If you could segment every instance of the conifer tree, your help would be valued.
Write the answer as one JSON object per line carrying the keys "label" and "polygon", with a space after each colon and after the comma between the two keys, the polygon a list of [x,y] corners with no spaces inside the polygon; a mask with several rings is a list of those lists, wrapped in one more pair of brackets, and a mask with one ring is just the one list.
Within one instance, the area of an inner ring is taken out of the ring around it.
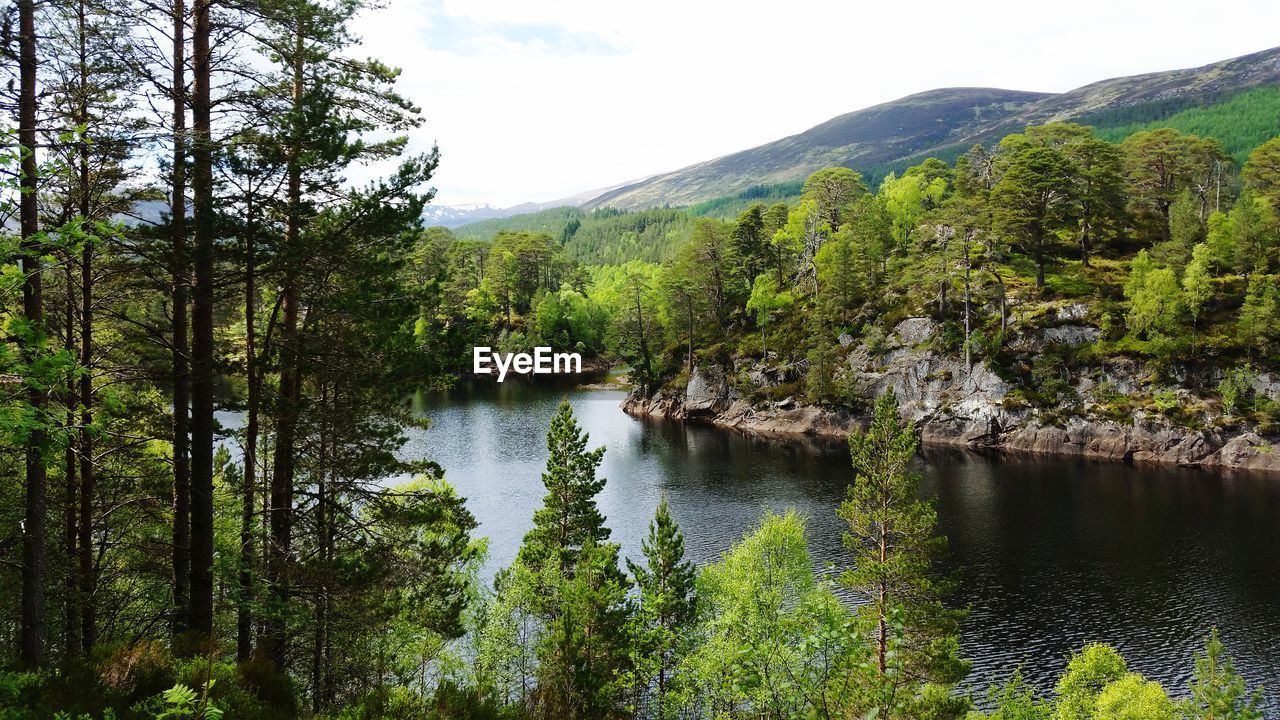
{"label": "conifer tree", "polygon": [[564,400],[551,421],[547,444],[550,454],[542,480],[548,491],[542,507],[534,513],[534,528],[527,533],[513,569],[502,574],[497,582],[500,604],[505,596],[531,592],[520,584],[534,584],[532,609],[542,624],[536,638],[537,674],[537,701],[548,718],[602,718],[615,715],[619,709],[629,663],[627,595],[631,585],[618,566],[619,545],[606,542],[610,533],[594,500],[606,481],[595,476],[605,448],[587,449],[589,436],[578,427],[568,400]]}
{"label": "conifer tree", "polygon": [[545,560],[556,559],[561,573],[571,574],[584,547],[606,541],[611,533],[604,525],[604,518],[595,503],[595,498],[605,486],[605,478],[596,478],[596,472],[603,456],[604,447],[586,450],[589,435],[579,429],[570,404],[563,400],[551,422],[546,444],[550,453],[542,481],[547,490],[542,507],[534,513],[534,526],[525,537],[516,561],[537,569]]}
{"label": "conifer tree", "polygon": [[667,701],[668,685],[689,636],[687,629],[695,619],[696,599],[694,581],[697,574],[692,563],[684,559],[684,535],[671,515],[667,499],[663,495],[650,523],[648,537],[641,542],[646,564],[642,566],[628,559],[627,564],[639,592],[639,607],[635,620],[637,665],[644,670],[639,679],[647,686],[654,683],[654,718],[668,717]]}
{"label": "conifer tree", "polygon": [[1240,340],[1252,357],[1269,343],[1280,337],[1280,306],[1280,289],[1274,279],[1256,273],[1250,276],[1243,305],[1240,311],[1237,326]]}
{"label": "conifer tree", "polygon": [[1215,627],[1205,642],[1204,653],[1195,659],[1194,679],[1190,685],[1191,698],[1182,705],[1182,716],[1190,720],[1261,720],[1263,703],[1262,687],[1258,687],[1252,692],[1247,691],[1244,679],[1236,672],[1232,658],[1228,656]]}
{"label": "conifer tree", "polygon": [[573,576],[559,576],[553,562],[544,563],[543,579],[554,578],[549,596],[555,599],[538,650],[538,684],[545,717],[588,720],[616,717],[621,708],[630,658],[627,627],[629,619],[627,601],[629,583],[618,569],[618,544],[589,541],[579,551]]}
{"label": "conifer tree", "polygon": [[914,423],[901,423],[895,394],[889,388],[877,402],[873,421],[866,432],[850,435],[849,444],[856,478],[837,514],[850,526],[843,543],[853,554],[852,568],[844,572],[840,581],[869,599],[860,609],[875,653],[876,679],[883,691],[883,697],[898,707],[911,692],[913,683],[954,683],[968,671],[958,654],[958,613],[945,609],[939,600],[946,586],[932,575],[932,561],[945,546],[945,537],[935,536],[936,512],[931,502],[918,499],[919,476],[907,467],[918,449]]}

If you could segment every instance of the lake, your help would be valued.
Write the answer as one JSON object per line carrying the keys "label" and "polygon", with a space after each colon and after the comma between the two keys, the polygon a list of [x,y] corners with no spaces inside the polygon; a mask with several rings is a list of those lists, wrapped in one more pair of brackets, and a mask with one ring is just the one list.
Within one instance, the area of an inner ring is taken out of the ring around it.
{"label": "lake", "polygon": [[[980,692],[1021,665],[1025,677],[1049,690],[1071,652],[1091,640],[1117,646],[1134,669],[1182,696],[1204,636],[1215,625],[1249,682],[1267,684],[1271,714],[1280,711],[1280,478],[1035,458],[989,458],[962,451],[929,451],[919,460],[923,493],[937,500],[939,530],[951,540],[944,568],[961,572],[951,604],[972,609],[963,627],[962,649],[974,666],[967,685]],[[819,568],[846,563],[836,509],[852,476],[844,445],[761,439],[711,427],[632,418],[618,409],[624,392],[509,381],[502,384],[465,384],[451,391],[418,395],[414,409],[433,420],[430,430],[412,430],[405,454],[439,461],[492,542],[486,578],[512,561],[545,491],[541,484],[547,426],[560,399],[568,397],[593,446],[607,446],[601,473],[609,482],[597,500],[623,553],[637,559],[654,508],[664,492],[685,534],[687,554],[697,563],[712,562],[754,526],[764,511],[794,508],[807,517],[811,552]]]}

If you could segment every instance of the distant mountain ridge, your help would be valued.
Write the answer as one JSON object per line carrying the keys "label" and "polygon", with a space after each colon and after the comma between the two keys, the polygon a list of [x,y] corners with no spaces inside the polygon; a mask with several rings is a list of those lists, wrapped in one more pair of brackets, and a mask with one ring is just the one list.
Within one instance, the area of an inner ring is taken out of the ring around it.
{"label": "distant mountain ridge", "polygon": [[428,205],[423,214],[423,219],[426,224],[453,228],[489,220],[496,220],[563,207],[580,207],[600,196],[625,185],[632,185],[638,180],[585,191],[551,201],[541,202],[527,202],[505,208],[499,208],[489,204]]}
{"label": "distant mountain ridge", "polygon": [[1079,120],[1145,104],[1176,110],[1210,103],[1236,92],[1280,83],[1280,47],[1198,67],[1108,79],[1058,94],[983,88],[949,88],[928,91],[842,115],[796,135],[608,190],[581,205],[586,209],[609,207],[624,209],[689,205],[730,195],[761,184],[800,180],[821,167],[841,165],[862,171],[931,155],[950,155],[977,142],[990,141],[1030,125],[1056,121]]}

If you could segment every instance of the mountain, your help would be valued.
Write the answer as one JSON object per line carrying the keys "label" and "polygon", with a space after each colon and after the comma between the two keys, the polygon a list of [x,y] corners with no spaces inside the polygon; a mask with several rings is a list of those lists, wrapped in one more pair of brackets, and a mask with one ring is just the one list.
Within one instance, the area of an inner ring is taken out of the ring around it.
{"label": "mountain", "polygon": [[[525,209],[506,209],[498,208],[488,204],[464,204],[455,206],[435,205],[429,205],[424,209],[423,216],[424,223],[429,226],[435,226],[454,227],[468,223],[497,218],[505,217],[531,211]],[[515,206],[520,208],[524,206]]]}
{"label": "mountain", "polygon": [[436,205],[428,205],[423,214],[424,223],[428,226],[439,226],[454,228],[474,223],[481,223],[487,220],[499,220],[511,217],[539,212],[555,208],[582,206],[592,200],[626,185],[631,185],[642,181],[628,181],[628,182],[581,192],[560,199],[544,202],[527,202],[506,208],[498,208],[488,204]]}
{"label": "mountain", "polygon": [[1054,94],[983,88],[951,88],[928,91],[837,117],[796,135],[623,186],[601,194],[583,205],[587,208],[610,207],[625,209],[687,205],[741,193],[759,185],[800,180],[821,167],[840,165],[854,168],[874,178],[885,171],[931,155],[950,157],[975,143],[989,141],[1031,125],[1054,121],[1079,120],[1099,126],[1142,118],[1153,121],[1192,108],[1213,104],[1246,90],[1280,83],[1280,47],[1196,68],[1153,73],[1105,80],[1063,93]]}

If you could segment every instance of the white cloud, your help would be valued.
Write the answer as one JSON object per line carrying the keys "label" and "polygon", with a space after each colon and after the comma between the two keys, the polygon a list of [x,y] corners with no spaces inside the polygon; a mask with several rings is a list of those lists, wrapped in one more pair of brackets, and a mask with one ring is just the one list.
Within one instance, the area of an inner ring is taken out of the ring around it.
{"label": "white cloud", "polygon": [[976,85],[1059,92],[1107,77],[1199,65],[1273,46],[1280,19],[1280,4],[1262,0],[1217,3],[1151,3],[1147,0],[1080,0],[1068,6],[1009,1],[964,3],[930,0],[864,3],[797,0],[782,4],[720,0],[651,0],[642,4],[589,0],[389,0],[388,6],[362,17],[357,26],[367,53],[403,68],[402,91],[425,109],[426,124],[413,135],[413,147],[424,150],[437,140],[444,158],[436,180],[440,205],[487,202],[497,205],[551,199],[687,165],[795,133],[838,114],[935,87]]}

